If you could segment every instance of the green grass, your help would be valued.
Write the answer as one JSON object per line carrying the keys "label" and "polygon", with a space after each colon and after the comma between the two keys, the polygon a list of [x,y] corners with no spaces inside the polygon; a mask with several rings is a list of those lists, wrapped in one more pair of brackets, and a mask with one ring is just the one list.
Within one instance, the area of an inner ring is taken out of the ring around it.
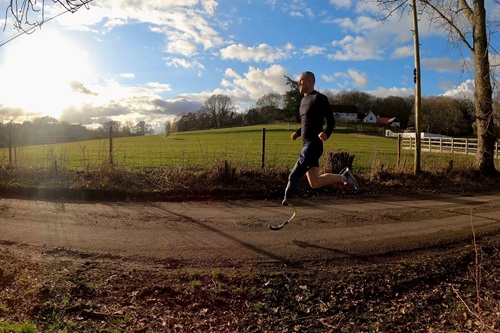
{"label": "green grass", "polygon": [[[301,148],[301,140],[291,141],[290,132],[299,126],[293,123],[290,130],[287,124],[274,124],[212,130],[172,133],[168,139],[161,135],[137,137],[117,138],[113,140],[113,162],[115,166],[130,167],[165,167],[199,169],[205,169],[220,165],[222,161],[229,161],[232,166],[247,169],[261,168],[262,160],[262,128],[266,128],[265,168],[278,168],[291,167],[296,160]],[[109,163],[109,140],[95,140],[71,143],[20,147],[13,149],[13,161],[18,165],[37,167],[78,169],[97,166]],[[368,173],[374,170],[395,168],[397,161],[397,139],[363,134],[344,134],[335,132],[325,144],[325,152],[348,151],[355,155],[353,168],[359,173]],[[412,168],[414,151],[404,151],[400,159],[408,168]],[[439,164],[445,165],[448,157],[436,153],[428,156],[439,156],[428,159],[428,164],[436,166],[435,160],[442,160]],[[6,165],[9,161],[9,150],[3,147],[0,151],[0,164]]]}
{"label": "green grass", "polygon": [[13,324],[8,321],[6,321],[0,320],[0,333],[36,333],[37,331],[36,327],[33,323],[29,322],[25,322],[21,324]]}

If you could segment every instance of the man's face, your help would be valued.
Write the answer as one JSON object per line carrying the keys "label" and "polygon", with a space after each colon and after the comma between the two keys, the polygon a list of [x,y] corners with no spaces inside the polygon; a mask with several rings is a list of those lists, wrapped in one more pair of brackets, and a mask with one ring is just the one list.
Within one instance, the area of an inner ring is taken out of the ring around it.
{"label": "man's face", "polygon": [[310,77],[306,74],[302,74],[298,81],[300,94],[301,93],[306,94],[306,95],[310,93],[314,89],[314,85],[311,77]]}

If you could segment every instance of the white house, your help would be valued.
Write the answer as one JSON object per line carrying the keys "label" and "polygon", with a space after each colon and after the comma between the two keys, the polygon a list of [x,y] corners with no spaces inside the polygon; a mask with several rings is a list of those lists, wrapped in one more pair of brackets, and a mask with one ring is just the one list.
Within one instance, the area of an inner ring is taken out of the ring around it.
{"label": "white house", "polygon": [[363,122],[368,123],[373,123],[373,124],[377,123],[377,116],[371,111],[364,117]]}

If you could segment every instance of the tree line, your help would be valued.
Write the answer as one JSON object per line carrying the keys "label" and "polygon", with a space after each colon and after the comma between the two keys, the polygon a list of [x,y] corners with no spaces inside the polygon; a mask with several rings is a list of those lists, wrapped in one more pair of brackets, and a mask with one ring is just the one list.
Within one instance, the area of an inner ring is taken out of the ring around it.
{"label": "tree line", "polygon": [[[166,133],[208,129],[221,127],[263,124],[275,122],[299,122],[299,107],[302,96],[299,91],[298,82],[286,77],[288,88],[286,94],[268,93],[258,99],[255,104],[242,113],[236,113],[234,104],[229,96],[220,94],[213,95],[207,99],[199,111],[183,114],[172,122],[167,123],[165,129]],[[414,96],[405,97],[391,96],[381,98],[361,91],[344,91],[336,94],[328,91],[323,92],[328,98],[333,112],[344,113],[356,113],[359,122],[371,111],[377,116],[391,118],[395,117],[399,120],[402,130],[411,128],[415,125]],[[476,133],[474,110],[474,102],[468,99],[440,96],[422,98],[421,123],[422,129],[426,132],[451,136],[470,136]],[[495,106],[498,110],[498,101]]]}
{"label": "tree line", "polygon": [[21,146],[70,142],[109,138],[111,128],[113,137],[139,136],[153,134],[152,126],[143,121],[137,123],[110,121],[102,125],[96,129],[90,129],[82,125],[61,122],[54,118],[46,116],[21,123],[15,123],[11,122],[6,124],[0,123],[0,146],[6,146],[10,143],[16,146]]}

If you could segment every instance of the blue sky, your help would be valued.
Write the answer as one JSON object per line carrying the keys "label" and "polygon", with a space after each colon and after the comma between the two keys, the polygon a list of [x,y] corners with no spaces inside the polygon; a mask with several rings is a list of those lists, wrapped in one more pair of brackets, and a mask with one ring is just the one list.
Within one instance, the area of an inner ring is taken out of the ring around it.
{"label": "blue sky", "polygon": [[[104,0],[91,2],[88,8],[59,16],[29,34],[22,35],[0,47],[0,122],[21,121],[46,115],[65,121],[95,127],[110,120],[136,123],[144,119],[160,133],[166,120],[171,120],[183,113],[197,111],[211,94],[225,94],[230,96],[239,111],[244,111],[266,93],[283,93],[287,90],[284,75],[296,78],[305,70],[313,71],[317,78],[316,88],[321,91],[339,92],[349,90],[363,91],[378,97],[414,95],[413,70],[414,66],[412,21],[410,15],[396,16],[383,22],[377,19],[384,15],[374,2],[343,0],[182,0]],[[470,64],[471,56],[465,48],[461,53],[448,42],[442,30],[430,26],[427,17],[421,17],[420,26],[422,73],[422,91],[425,96],[462,95],[473,90],[473,74],[463,66]],[[52,17],[64,11],[63,7],[47,0],[45,18]],[[0,37],[3,42],[18,33],[9,18]],[[498,14],[498,5],[490,0],[488,6],[490,15]],[[9,1],[0,0],[0,9],[4,12]],[[498,38],[494,34],[492,43],[498,45]],[[498,56],[493,55],[493,61],[498,63]]]}

